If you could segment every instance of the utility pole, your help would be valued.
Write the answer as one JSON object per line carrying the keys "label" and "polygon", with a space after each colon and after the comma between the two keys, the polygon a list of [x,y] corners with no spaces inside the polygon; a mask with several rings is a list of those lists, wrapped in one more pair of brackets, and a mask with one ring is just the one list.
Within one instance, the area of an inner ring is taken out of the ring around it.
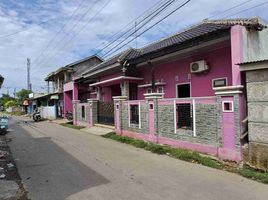
{"label": "utility pole", "polygon": [[30,90],[31,90],[30,75],[30,64],[31,66],[30,58],[27,58],[27,89]]}
{"label": "utility pole", "polygon": [[14,92],[13,93],[15,99],[16,97],[16,88],[14,88]]}

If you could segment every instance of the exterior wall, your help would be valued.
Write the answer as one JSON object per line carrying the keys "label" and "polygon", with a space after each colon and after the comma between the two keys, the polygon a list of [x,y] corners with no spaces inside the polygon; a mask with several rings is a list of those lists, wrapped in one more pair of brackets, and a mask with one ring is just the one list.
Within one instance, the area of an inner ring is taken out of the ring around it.
{"label": "exterior wall", "polygon": [[[155,66],[155,79],[160,81],[163,80],[166,84],[164,87],[165,98],[176,98],[176,84],[185,83],[191,82],[192,97],[215,96],[212,86],[212,79],[218,78],[227,77],[228,81],[228,85],[232,85],[232,75],[231,52],[231,47],[226,47],[220,49],[197,55],[175,61],[168,63]],[[199,60],[206,60],[210,68],[210,69],[207,73],[199,74],[190,74],[190,63]],[[141,71],[141,77],[144,77],[144,82],[139,84],[145,84],[151,82],[151,74],[149,68],[147,71],[146,69]],[[144,99],[144,93],[146,93],[146,89],[142,88],[139,88],[138,93],[138,99]],[[176,76],[179,78],[176,80]]]}
{"label": "exterior wall", "polygon": [[[246,28],[241,28],[242,30],[241,29],[243,36],[243,62],[260,60],[264,60],[267,59],[268,45],[268,36],[267,38],[268,33],[268,29],[266,28],[265,28],[261,31],[247,31]],[[263,24],[266,24],[266,22],[263,22]]]}
{"label": "exterior wall", "polygon": [[[80,125],[89,126],[90,120],[90,111],[89,104],[87,103],[78,103],[77,106],[77,111],[76,113],[77,117],[76,115],[77,123]],[[82,114],[82,106],[84,106],[85,110],[85,116],[83,119]]]}
{"label": "exterior wall", "polygon": [[56,106],[44,106],[46,107],[41,107],[40,110],[40,114],[42,118],[47,119],[55,119],[57,118],[56,113]]}
{"label": "exterior wall", "polygon": [[246,71],[247,81],[247,88],[248,110],[248,118],[249,140],[249,144],[248,149],[246,149],[247,160],[250,164],[256,166],[257,168],[268,169],[268,68],[263,70]]}
{"label": "exterior wall", "polygon": [[72,99],[73,101],[72,95],[72,91],[66,91],[68,92],[64,92],[64,113],[65,115],[67,111],[72,112],[73,112]]}

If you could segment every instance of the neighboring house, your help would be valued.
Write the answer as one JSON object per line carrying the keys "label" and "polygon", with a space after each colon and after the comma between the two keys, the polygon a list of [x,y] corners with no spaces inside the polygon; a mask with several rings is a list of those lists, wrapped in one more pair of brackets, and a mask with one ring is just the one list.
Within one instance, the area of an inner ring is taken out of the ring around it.
{"label": "neighboring house", "polygon": [[66,112],[73,112],[73,100],[79,100],[82,102],[87,102],[88,99],[92,98],[90,91],[90,87],[89,86],[90,80],[84,81],[83,77],[81,75],[87,70],[99,64],[104,61],[99,57],[97,56],[91,56],[78,61],[77,61],[66,66],[66,68],[68,68],[71,73],[67,74],[67,78],[65,79],[64,86],[64,114],[66,114]]}
{"label": "neighboring house", "polygon": [[3,78],[0,74],[0,88],[1,88],[4,81],[4,76]]}
{"label": "neighboring house", "polygon": [[241,71],[246,72],[247,92],[248,120],[248,131],[241,137],[248,137],[249,143],[244,150],[245,160],[247,162],[255,167],[263,169],[268,169],[268,52],[267,55],[267,59],[263,59],[255,60],[250,61],[239,64]]}
{"label": "neighboring house", "polygon": [[[246,118],[245,75],[240,70],[238,64],[255,58],[259,59],[266,56],[268,44],[266,24],[258,18],[248,19],[214,20],[206,20],[199,24],[172,36],[139,49],[129,49],[94,67],[88,69],[76,83],[77,87],[89,84],[90,90],[87,97],[92,98],[87,102],[82,102],[74,98],[74,123],[90,126],[99,123],[114,125],[116,133],[153,142],[187,148],[214,155],[224,159],[238,161],[242,160],[242,146],[244,142],[239,138],[246,132],[246,126],[241,122]],[[79,96],[79,90],[73,90],[75,95]]]}

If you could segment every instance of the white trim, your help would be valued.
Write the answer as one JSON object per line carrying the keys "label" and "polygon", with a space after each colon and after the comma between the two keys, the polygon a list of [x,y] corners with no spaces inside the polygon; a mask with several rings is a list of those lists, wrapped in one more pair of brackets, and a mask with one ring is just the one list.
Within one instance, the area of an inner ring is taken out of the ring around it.
{"label": "white trim", "polygon": [[130,124],[131,119],[129,118],[131,118],[130,107],[130,103],[128,101],[128,116],[129,120],[128,118],[129,126],[130,128],[131,126],[131,122]]}
{"label": "white trim", "polygon": [[[153,89],[152,91],[152,88],[148,87],[146,90],[147,95],[148,94],[152,93]],[[150,93],[149,91],[150,89]]]}
{"label": "white trim", "polygon": [[186,82],[182,83],[177,83],[175,88],[176,92],[176,98],[181,99],[186,99],[184,98],[180,98],[178,97],[178,93],[177,86],[180,85],[184,85],[189,84],[190,86],[190,97],[189,98],[193,97],[192,96],[192,87],[191,82]]}
{"label": "white trim", "polygon": [[176,135],[177,129],[177,123],[176,125],[177,119],[176,106],[176,100],[174,100],[174,132]]}
{"label": "white trim", "polygon": [[222,78],[218,78],[212,79],[212,89],[220,87],[226,87],[224,86],[222,86],[214,87],[214,81],[219,80],[225,79],[226,81],[226,86],[229,86],[228,85],[228,78],[226,77],[220,77]]}
{"label": "white trim", "polygon": [[164,101],[167,100],[165,101],[170,100],[190,100],[195,99],[195,100],[210,99],[216,99],[216,96],[205,96],[203,97],[198,97],[184,98],[170,98],[160,99],[160,102],[162,100]]}
{"label": "white trim", "polygon": [[139,115],[139,129],[141,129],[141,102],[138,103]]}
{"label": "white trim", "polygon": [[[222,112],[226,113],[230,113],[234,112],[234,108],[233,101],[222,101]],[[231,105],[231,110],[225,110],[224,105],[226,103],[230,103]]]}
{"label": "white trim", "polygon": [[136,77],[122,76],[118,76],[120,77],[113,78],[106,80],[91,84],[88,85],[91,86],[96,86],[107,83],[114,81],[121,80],[142,80],[145,78]]}
{"label": "white trim", "polygon": [[[164,93],[164,87],[162,86],[158,86],[157,89],[157,93]],[[159,88],[162,88],[162,91],[159,91]]]}
{"label": "white trim", "polygon": [[[153,85],[150,83],[148,84],[146,84],[138,85],[139,88],[150,87]],[[162,86],[167,84],[164,82],[156,82],[155,85],[158,86]]]}
{"label": "white trim", "polygon": [[193,117],[193,136],[196,137],[196,107],[195,102],[196,104],[195,99],[193,99],[192,101],[192,105],[193,113],[192,111]]}

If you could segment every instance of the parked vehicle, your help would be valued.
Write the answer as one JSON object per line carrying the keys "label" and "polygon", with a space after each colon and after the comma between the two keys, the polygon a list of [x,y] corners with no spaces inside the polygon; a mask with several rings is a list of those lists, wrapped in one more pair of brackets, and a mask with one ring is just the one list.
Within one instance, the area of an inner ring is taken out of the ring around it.
{"label": "parked vehicle", "polygon": [[40,111],[36,109],[33,114],[33,120],[36,122],[41,121],[41,118]]}
{"label": "parked vehicle", "polygon": [[72,121],[73,119],[73,113],[69,111],[66,111],[66,116],[67,120]]}
{"label": "parked vehicle", "polygon": [[8,121],[9,121],[7,116],[3,116],[1,117],[0,118],[0,135],[3,135],[7,133],[8,131]]}

